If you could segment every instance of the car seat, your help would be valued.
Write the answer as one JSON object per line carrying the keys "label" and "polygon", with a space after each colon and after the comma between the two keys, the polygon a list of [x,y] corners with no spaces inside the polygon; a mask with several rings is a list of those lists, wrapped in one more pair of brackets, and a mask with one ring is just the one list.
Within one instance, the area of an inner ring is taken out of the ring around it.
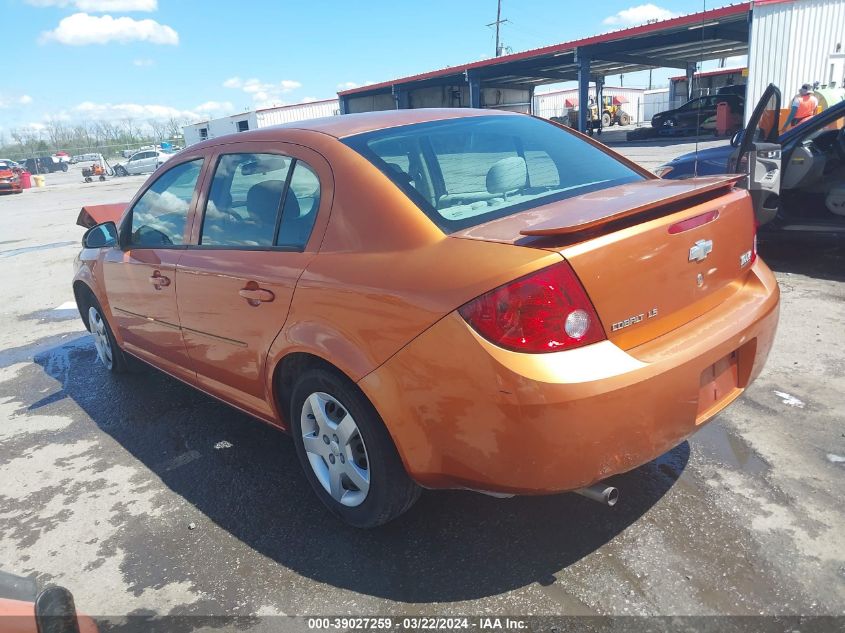
{"label": "car seat", "polygon": [[845,183],[838,183],[831,188],[826,197],[825,204],[829,211],[839,216],[845,216]]}
{"label": "car seat", "polygon": [[493,164],[488,171],[486,178],[486,187],[489,193],[494,194],[503,194],[506,200],[508,193],[523,189],[527,186],[527,178],[528,174],[526,162],[524,158],[519,156],[512,156],[500,160]]}

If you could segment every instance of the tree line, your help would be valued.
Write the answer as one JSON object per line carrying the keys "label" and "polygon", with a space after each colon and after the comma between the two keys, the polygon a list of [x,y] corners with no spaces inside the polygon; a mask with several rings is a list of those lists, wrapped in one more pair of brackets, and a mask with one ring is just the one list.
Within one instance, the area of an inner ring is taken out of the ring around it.
{"label": "tree line", "polygon": [[73,124],[54,119],[46,121],[43,128],[12,128],[5,133],[0,130],[0,157],[12,159],[23,159],[63,151],[71,155],[90,153],[101,153],[107,156],[117,154],[122,150],[149,144],[158,144],[164,141],[177,141],[182,138],[182,127],[191,122],[175,117],[164,120],[149,119],[143,122],[129,117],[118,121],[92,121]]}

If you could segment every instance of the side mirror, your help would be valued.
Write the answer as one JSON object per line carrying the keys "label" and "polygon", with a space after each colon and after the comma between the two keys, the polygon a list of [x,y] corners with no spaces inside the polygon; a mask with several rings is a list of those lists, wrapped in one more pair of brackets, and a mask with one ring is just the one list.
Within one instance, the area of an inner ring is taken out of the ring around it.
{"label": "side mirror", "polygon": [[82,241],[83,248],[99,248],[115,246],[118,240],[118,234],[116,226],[114,222],[109,221],[95,226],[89,229],[84,235]]}
{"label": "side mirror", "polygon": [[739,147],[742,141],[744,130],[738,130],[732,137],[729,144],[733,147]]}

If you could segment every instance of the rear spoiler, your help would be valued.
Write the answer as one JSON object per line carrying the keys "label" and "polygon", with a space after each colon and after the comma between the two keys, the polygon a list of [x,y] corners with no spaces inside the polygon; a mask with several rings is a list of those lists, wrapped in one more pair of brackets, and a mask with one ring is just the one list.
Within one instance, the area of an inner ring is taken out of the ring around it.
{"label": "rear spoiler", "polygon": [[92,205],[83,206],[77,218],[76,224],[85,228],[90,228],[101,223],[110,221],[118,223],[127,207],[129,203],[112,203],[114,204]]}
{"label": "rear spoiler", "polygon": [[640,214],[673,207],[686,201],[723,190],[728,191],[745,175],[726,175],[678,180],[660,180],[650,179],[601,190],[578,196],[554,203],[552,214],[520,231],[521,235],[532,236],[569,235],[592,229],[598,226]]}

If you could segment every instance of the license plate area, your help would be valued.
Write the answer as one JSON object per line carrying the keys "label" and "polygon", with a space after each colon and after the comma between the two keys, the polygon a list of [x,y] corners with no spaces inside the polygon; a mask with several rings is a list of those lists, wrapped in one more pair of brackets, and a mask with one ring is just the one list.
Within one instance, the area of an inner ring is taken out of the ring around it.
{"label": "license plate area", "polygon": [[700,424],[710,418],[714,411],[724,406],[741,392],[738,379],[738,352],[735,350],[701,372],[696,424]]}

